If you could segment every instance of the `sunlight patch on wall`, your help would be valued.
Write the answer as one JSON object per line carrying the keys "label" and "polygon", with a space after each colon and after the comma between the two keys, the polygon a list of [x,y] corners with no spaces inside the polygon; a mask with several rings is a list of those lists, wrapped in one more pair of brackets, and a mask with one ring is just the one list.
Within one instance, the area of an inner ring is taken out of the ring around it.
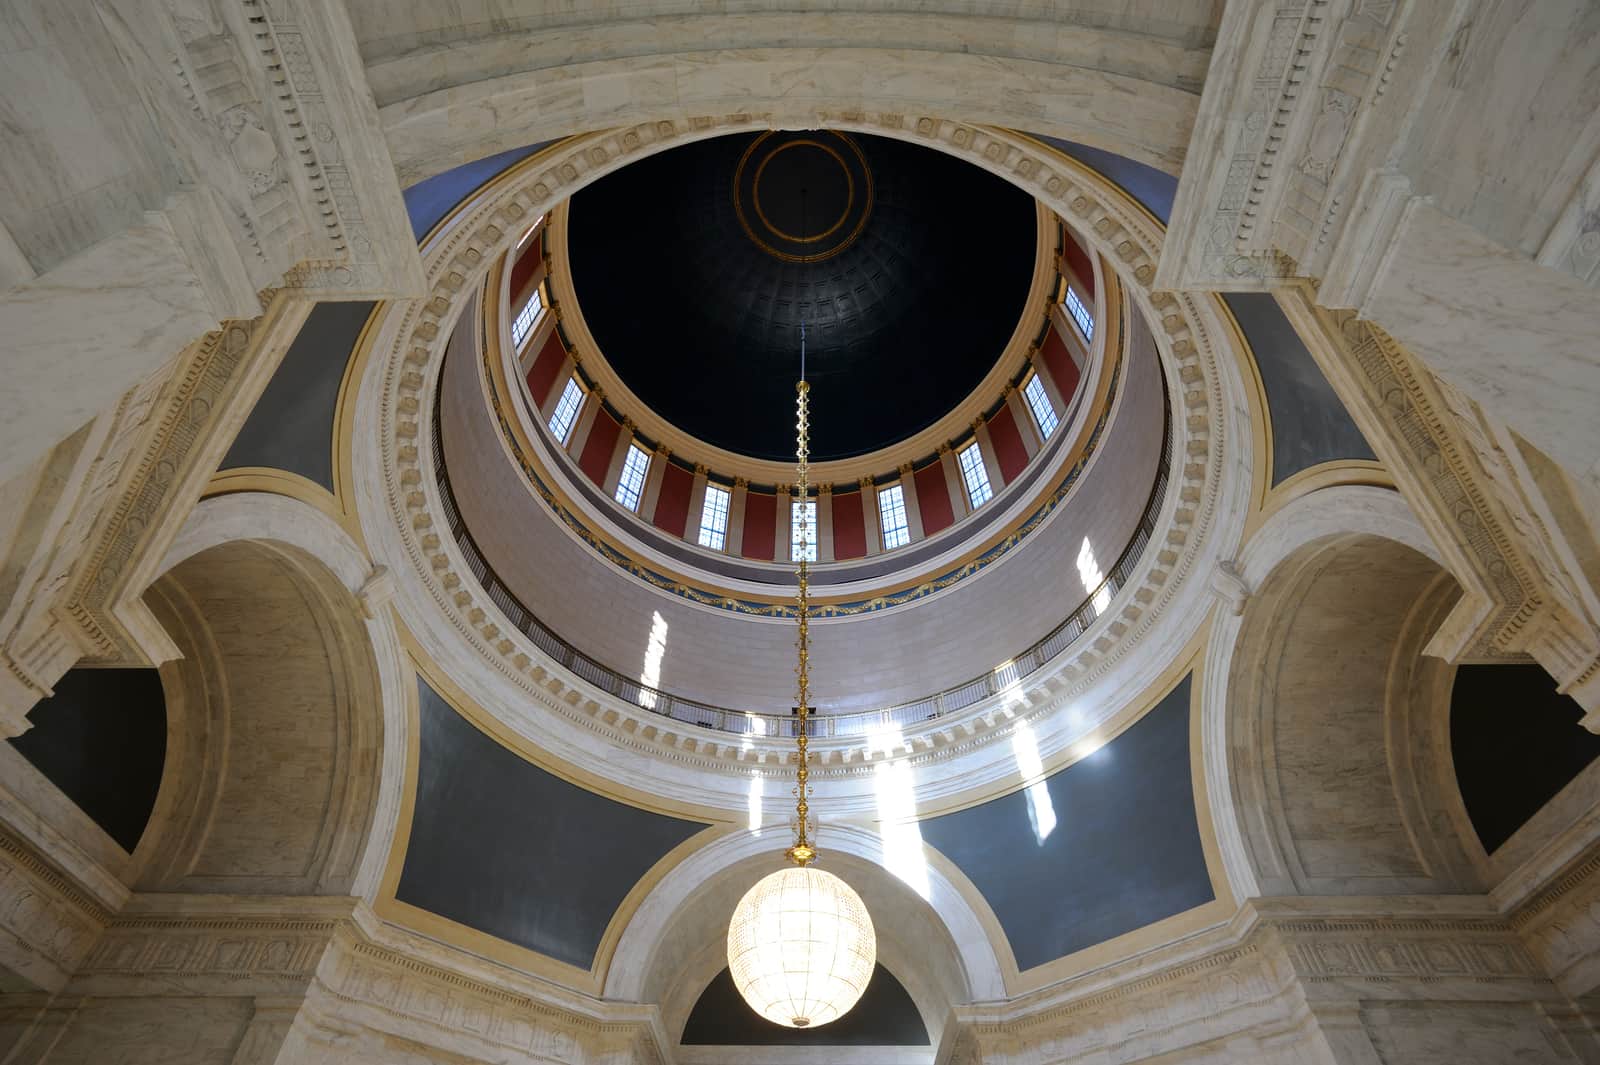
{"label": "sunlight patch on wall", "polygon": [[1032,780],[1026,791],[1029,819],[1037,842],[1042,845],[1058,824],[1047,782],[1043,777],[1043,765],[1033,731],[1027,723],[1021,722],[1015,728],[1012,739],[1014,753],[1019,773],[1026,780]]}
{"label": "sunlight patch on wall", "polygon": [[641,692],[640,703],[645,709],[654,709],[657,702],[656,690],[659,686],[662,662],[664,657],[668,628],[668,624],[659,612],[653,612],[651,629],[648,637],[642,672],[639,679],[641,684],[646,690]]}
{"label": "sunlight patch on wall", "polygon": [[748,828],[759,837],[762,824],[762,801],[764,790],[764,778],[759,775],[752,775],[749,786],[747,801]]}
{"label": "sunlight patch on wall", "polygon": [[[875,769],[875,787],[885,867],[926,900],[930,898],[931,891],[921,830],[917,821],[911,767],[904,759],[879,763]],[[893,737],[885,736],[883,750],[891,747]]]}
{"label": "sunlight patch on wall", "polygon": [[1096,734],[1079,741],[1073,748],[1073,752],[1077,760],[1084,760],[1097,755],[1103,758],[1109,758],[1109,751],[1103,751],[1108,740],[1104,735]]}
{"label": "sunlight patch on wall", "polygon": [[1077,566],[1085,593],[1093,595],[1093,606],[1096,616],[1104,612],[1111,602],[1111,591],[1109,586],[1104,586],[1105,576],[1099,565],[1090,542],[1087,537],[1083,540],[1077,560]]}

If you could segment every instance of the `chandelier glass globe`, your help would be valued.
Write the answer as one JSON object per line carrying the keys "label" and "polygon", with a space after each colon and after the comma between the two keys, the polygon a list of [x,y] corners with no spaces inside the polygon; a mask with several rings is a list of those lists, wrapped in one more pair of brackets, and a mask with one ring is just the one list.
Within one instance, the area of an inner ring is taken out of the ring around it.
{"label": "chandelier glass globe", "polygon": [[746,893],[734,911],[728,937],[728,964],[737,989],[748,1004],[769,1021],[791,1028],[814,1027],[829,1023],[848,1011],[862,995],[873,972],[876,954],[875,931],[863,901],[845,882],[832,874],[807,866],[781,869],[762,879]]}

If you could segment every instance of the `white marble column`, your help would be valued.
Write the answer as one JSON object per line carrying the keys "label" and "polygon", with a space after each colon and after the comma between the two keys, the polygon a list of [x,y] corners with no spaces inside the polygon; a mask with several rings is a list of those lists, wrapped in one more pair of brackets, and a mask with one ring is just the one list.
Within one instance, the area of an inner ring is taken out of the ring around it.
{"label": "white marble column", "polygon": [[913,466],[909,463],[904,463],[899,466],[900,483],[907,516],[908,533],[911,543],[924,538],[925,534],[921,518],[920,505]]}
{"label": "white marble column", "polygon": [[883,545],[880,513],[876,486],[871,477],[862,477],[858,483],[860,493],[867,555],[870,557],[882,553]]}
{"label": "white marble column", "polygon": [[601,487],[608,497],[614,497],[619,482],[622,469],[629,451],[633,444],[634,426],[630,418],[624,417],[607,468]]}
{"label": "white marble column", "polygon": [[569,352],[554,382],[538,411],[541,420],[547,423],[559,402],[562,393],[568,380],[572,378],[576,369],[577,361]]}
{"label": "white marble column", "polygon": [[992,492],[996,494],[1004,487],[1005,482],[988,428],[986,419],[980,416],[972,422],[973,437],[983,461],[984,467],[990,483]]}
{"label": "white marble column", "polygon": [[[708,473],[704,464],[696,463],[689,501],[689,507],[684,537],[691,543],[698,544],[708,483]],[[728,516],[728,528],[724,546],[725,550],[731,548],[733,531],[732,502],[730,492],[730,512]]]}
{"label": "white marble column", "polygon": [[647,521],[652,521],[659,499],[661,486],[670,460],[670,450],[665,444],[657,445],[649,464],[638,510],[639,515]]}
{"label": "white marble column", "polygon": [[946,444],[941,444],[938,449],[939,462],[950,498],[955,521],[959,521],[973,510],[959,466],[959,461],[955,450]]}
{"label": "white marble column", "polygon": [[[592,427],[603,408],[604,390],[597,386],[587,392],[567,442],[566,449],[575,460],[581,457]],[[557,393],[560,389],[553,389],[552,394]]]}
{"label": "white marble column", "polygon": [[1071,396],[1062,389],[1043,360],[1035,349],[1032,364],[1034,372],[1039,378],[1059,418],[1065,422]]}
{"label": "white marble column", "polygon": [[726,545],[728,553],[737,556],[743,554],[745,513],[749,491],[748,480],[742,477],[736,477],[731,491]]}
{"label": "white marble column", "polygon": [[1039,452],[1043,442],[1039,427],[1020,389],[1008,385],[1005,392],[1005,402],[1011,413],[1026,453],[1030,460]]}

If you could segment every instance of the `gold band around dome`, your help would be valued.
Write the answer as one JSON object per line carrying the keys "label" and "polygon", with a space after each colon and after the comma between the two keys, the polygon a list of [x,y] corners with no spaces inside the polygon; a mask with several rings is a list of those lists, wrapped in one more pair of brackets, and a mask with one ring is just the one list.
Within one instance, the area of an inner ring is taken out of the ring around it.
{"label": "gold band around dome", "polygon": [[[817,242],[836,232],[848,221],[852,209],[856,204],[856,185],[845,156],[813,137],[782,144],[763,158],[752,178],[752,198],[760,224],[782,240],[801,245]],[[828,152],[845,171],[848,187],[846,208],[839,220],[825,232],[810,238],[793,237],[774,226],[762,210],[756,190],[763,170],[772,157],[789,147],[812,146]],[[741,190],[742,177],[750,160],[760,146],[778,131],[766,131],[758,136],[744,151],[735,169],[733,185],[733,198],[736,217],[746,236],[761,249],[779,260],[792,263],[807,263],[824,261],[846,250],[860,237],[871,214],[874,201],[874,185],[871,170],[859,146],[848,135],[832,131],[832,135],[849,147],[862,169],[862,192],[859,218],[848,234],[837,244],[820,252],[801,254],[784,251],[762,238],[748,218]]]}
{"label": "gold band around dome", "polygon": [[[854,204],[855,182],[843,157],[834,148],[812,139],[803,139],[784,143],[763,157],[752,180],[751,200],[758,217],[771,232],[786,240],[801,244],[815,243],[825,239],[839,229],[849,217],[851,208]],[[760,182],[766,168],[773,159],[783,152],[796,147],[814,147],[828,154],[839,166],[845,177],[847,193],[844,209],[832,225],[822,232],[814,236],[796,236],[786,232],[773,223],[764,211],[760,198]]]}

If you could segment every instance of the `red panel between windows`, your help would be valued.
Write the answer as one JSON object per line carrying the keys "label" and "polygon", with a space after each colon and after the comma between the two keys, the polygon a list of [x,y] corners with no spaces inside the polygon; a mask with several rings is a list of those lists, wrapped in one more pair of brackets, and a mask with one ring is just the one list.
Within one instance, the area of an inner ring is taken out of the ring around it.
{"label": "red panel between windows", "polygon": [[665,466],[652,522],[655,526],[672,535],[681,537],[685,534],[694,474],[669,462]]}
{"label": "red panel between windows", "polygon": [[584,446],[579,464],[582,471],[597,485],[603,486],[621,429],[620,423],[602,408],[597,413]]}
{"label": "red panel between windows", "polygon": [[1092,264],[1088,254],[1078,242],[1074,235],[1069,231],[1064,242],[1064,256],[1070,269],[1090,297],[1095,294],[1095,282]]}
{"label": "red panel between windows", "polygon": [[1028,456],[1011,407],[1004,403],[987,424],[990,439],[1004,482],[1009,484],[1021,473],[1028,463]]}
{"label": "red panel between windows", "polygon": [[541,262],[540,250],[543,234],[532,240],[513,266],[509,284],[509,293],[513,303],[511,310],[513,316],[521,308],[534,276]]}
{"label": "red panel between windows", "polygon": [[557,333],[553,329],[528,371],[527,380],[530,395],[536,409],[542,409],[561,370],[565,364],[567,353]]}
{"label": "red panel between windows", "polygon": [[863,508],[863,494],[858,491],[832,495],[833,548],[834,558],[840,560],[864,557],[867,552]]}
{"label": "red panel between windows", "polygon": [[941,460],[935,462],[914,472],[915,491],[925,536],[930,536],[954,523],[954,512]]}
{"label": "red panel between windows", "polygon": [[1078,385],[1080,373],[1076,364],[1057,328],[1052,325],[1039,352],[1039,356],[1062,398],[1063,402],[1069,405]]}
{"label": "red panel between windows", "polygon": [[751,492],[746,496],[741,553],[746,558],[765,560],[774,560],[775,554],[777,499],[775,495]]}

